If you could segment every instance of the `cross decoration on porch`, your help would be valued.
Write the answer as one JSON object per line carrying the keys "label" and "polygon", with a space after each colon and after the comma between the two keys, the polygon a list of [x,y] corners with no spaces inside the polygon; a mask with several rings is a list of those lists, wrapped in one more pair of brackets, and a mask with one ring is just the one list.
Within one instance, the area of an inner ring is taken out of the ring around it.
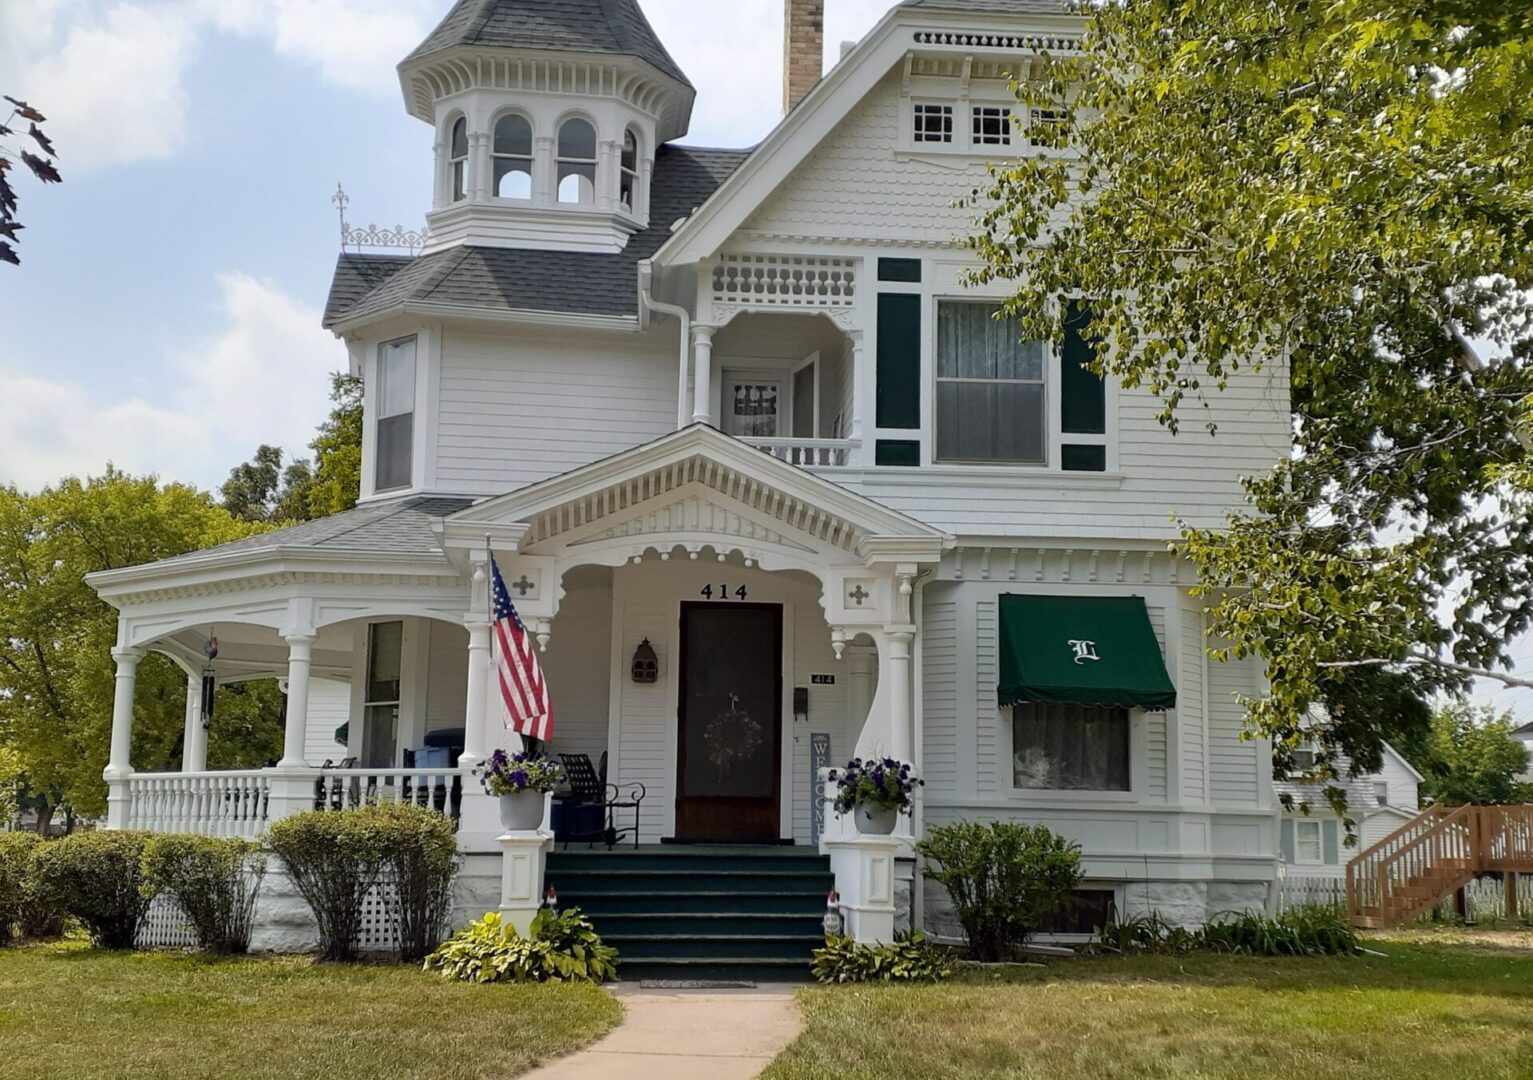
{"label": "cross decoration on porch", "polygon": [[506,726],[524,737],[547,742],[552,737],[553,719],[548,691],[532,641],[510,598],[506,584],[492,554],[492,620],[495,644],[494,657],[498,683],[506,717]]}

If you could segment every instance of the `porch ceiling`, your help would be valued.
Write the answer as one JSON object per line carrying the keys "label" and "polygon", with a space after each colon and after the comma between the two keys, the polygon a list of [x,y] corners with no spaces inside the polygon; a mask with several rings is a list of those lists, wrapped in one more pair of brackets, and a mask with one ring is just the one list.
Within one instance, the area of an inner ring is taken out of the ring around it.
{"label": "porch ceiling", "polygon": [[[487,532],[521,552],[558,538],[587,538],[602,532],[599,526],[633,520],[642,508],[662,511],[648,527],[659,536],[694,531],[706,516],[705,532],[729,531],[751,539],[792,544],[804,539],[821,549],[841,550],[859,561],[935,561],[952,539],[933,527],[787,463],[703,424],[699,424],[538,484],[481,503],[445,519],[444,542],[448,547],[481,547]],[[726,531],[716,524],[716,506],[722,501],[738,514]]]}

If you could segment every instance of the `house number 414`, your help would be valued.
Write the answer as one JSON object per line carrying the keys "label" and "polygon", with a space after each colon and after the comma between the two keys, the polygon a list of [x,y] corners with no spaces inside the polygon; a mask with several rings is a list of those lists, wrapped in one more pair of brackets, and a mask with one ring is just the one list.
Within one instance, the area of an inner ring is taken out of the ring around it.
{"label": "house number 414", "polygon": [[748,594],[744,585],[735,588],[732,595],[728,584],[718,586],[717,591],[713,585],[709,584],[704,586],[700,591],[700,595],[707,599],[728,600],[732,597],[739,600],[745,600]]}

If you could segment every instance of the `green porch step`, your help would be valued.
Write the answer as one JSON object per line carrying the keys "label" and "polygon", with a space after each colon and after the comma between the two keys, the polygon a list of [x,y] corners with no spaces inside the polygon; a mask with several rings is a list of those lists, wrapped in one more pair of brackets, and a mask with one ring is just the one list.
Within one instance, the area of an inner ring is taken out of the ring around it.
{"label": "green porch step", "polygon": [[619,950],[619,974],[625,979],[740,979],[758,981],[805,981],[812,950],[823,942],[822,923],[826,894],[834,885],[828,859],[811,849],[785,846],[773,848],[651,846],[638,849],[557,851],[548,855],[547,879],[557,891],[560,907],[581,907],[605,940]]}

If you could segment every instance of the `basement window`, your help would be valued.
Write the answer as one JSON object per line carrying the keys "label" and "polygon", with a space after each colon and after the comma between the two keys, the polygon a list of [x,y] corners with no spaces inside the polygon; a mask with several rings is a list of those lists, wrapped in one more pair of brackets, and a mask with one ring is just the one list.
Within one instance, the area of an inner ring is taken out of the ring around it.
{"label": "basement window", "polygon": [[914,104],[914,117],[913,138],[916,143],[930,143],[951,144],[953,140],[953,107],[949,104]]}

